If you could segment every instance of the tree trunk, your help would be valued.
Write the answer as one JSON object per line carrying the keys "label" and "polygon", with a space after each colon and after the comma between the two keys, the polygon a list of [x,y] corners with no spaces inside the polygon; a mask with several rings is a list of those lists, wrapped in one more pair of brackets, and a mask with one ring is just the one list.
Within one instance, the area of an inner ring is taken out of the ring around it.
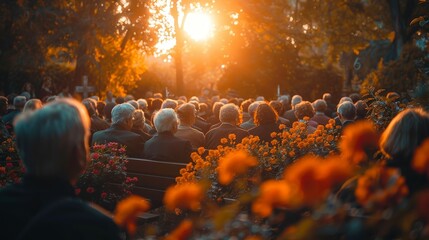
{"label": "tree trunk", "polygon": [[179,23],[178,2],[179,1],[175,0],[173,3],[172,11],[172,15],[174,19],[174,26],[176,42],[174,57],[175,62],[176,74],[176,95],[179,96],[184,95],[184,89],[183,68],[183,64],[182,60],[183,54],[183,48],[184,42],[182,29]]}

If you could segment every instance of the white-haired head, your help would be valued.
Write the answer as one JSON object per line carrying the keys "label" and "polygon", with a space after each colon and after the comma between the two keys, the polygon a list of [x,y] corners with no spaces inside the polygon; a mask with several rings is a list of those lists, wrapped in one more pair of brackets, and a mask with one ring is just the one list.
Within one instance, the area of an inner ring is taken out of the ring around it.
{"label": "white-haired head", "polygon": [[240,123],[240,113],[239,109],[236,105],[232,103],[230,103],[223,105],[220,109],[220,111],[219,118],[222,123],[228,123],[233,124],[235,125]]}
{"label": "white-haired head", "polygon": [[23,161],[28,173],[35,176],[46,177],[59,177],[64,178],[69,181],[76,180],[81,172],[85,169],[89,154],[89,134],[90,120],[87,112],[84,106],[75,100],[71,99],[60,99],[48,104],[39,110],[26,112],[19,116],[16,122],[15,128],[17,143],[19,154]]}
{"label": "white-haired head", "polygon": [[131,130],[132,124],[133,114],[135,110],[135,109],[131,104],[127,103],[117,104],[111,111],[112,117],[112,124],[126,126],[124,127],[129,127]]}
{"label": "white-haired head", "polygon": [[177,130],[178,124],[178,120],[176,112],[173,109],[169,108],[165,108],[160,110],[155,114],[154,119],[154,124],[156,129],[158,133],[168,132],[175,133]]}

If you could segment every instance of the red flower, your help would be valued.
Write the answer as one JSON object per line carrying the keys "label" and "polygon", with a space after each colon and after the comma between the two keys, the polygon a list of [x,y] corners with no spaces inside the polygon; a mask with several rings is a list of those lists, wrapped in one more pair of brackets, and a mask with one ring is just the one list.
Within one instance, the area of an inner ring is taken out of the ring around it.
{"label": "red flower", "polygon": [[87,192],[91,194],[91,193],[95,193],[93,192],[95,191],[93,187],[88,187],[86,190]]}
{"label": "red flower", "polygon": [[12,158],[8,156],[7,158],[6,156],[6,161],[11,161],[12,159]]}
{"label": "red flower", "polygon": [[93,153],[92,156],[93,159],[96,160],[101,156],[97,153]]}
{"label": "red flower", "polygon": [[5,167],[0,167],[0,174],[2,174],[6,173],[6,171]]}
{"label": "red flower", "polygon": [[104,199],[107,197],[107,193],[106,192],[102,192],[101,194],[101,198]]}
{"label": "red flower", "polygon": [[8,168],[12,168],[13,166],[13,164],[8,162],[7,164],[6,162],[6,167]]}
{"label": "red flower", "polygon": [[80,194],[81,190],[82,189],[78,188],[76,189],[75,190],[75,194],[78,195]]}
{"label": "red flower", "polygon": [[92,172],[93,174],[97,175],[101,172],[97,169],[94,169]]}

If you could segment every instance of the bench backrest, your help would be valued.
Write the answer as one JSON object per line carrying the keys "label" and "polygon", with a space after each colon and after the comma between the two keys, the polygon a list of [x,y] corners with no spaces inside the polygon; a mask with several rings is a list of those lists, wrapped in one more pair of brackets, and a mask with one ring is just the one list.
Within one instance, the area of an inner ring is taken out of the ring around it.
{"label": "bench backrest", "polygon": [[126,171],[129,177],[137,177],[138,179],[133,190],[133,193],[149,199],[153,209],[162,205],[165,191],[168,187],[175,184],[175,178],[179,176],[180,169],[186,167],[186,164],[182,163],[168,162],[154,160],[134,158],[128,158],[127,169]]}

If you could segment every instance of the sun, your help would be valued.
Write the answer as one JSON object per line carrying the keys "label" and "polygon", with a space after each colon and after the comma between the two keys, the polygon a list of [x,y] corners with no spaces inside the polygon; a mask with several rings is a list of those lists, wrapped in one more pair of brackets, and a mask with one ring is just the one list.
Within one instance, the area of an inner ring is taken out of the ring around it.
{"label": "sun", "polygon": [[187,34],[193,39],[197,41],[200,41],[205,40],[211,37],[212,37],[213,33],[214,26],[211,18],[209,14],[202,12],[198,11],[200,12],[192,12],[187,15],[184,25],[184,29]]}

